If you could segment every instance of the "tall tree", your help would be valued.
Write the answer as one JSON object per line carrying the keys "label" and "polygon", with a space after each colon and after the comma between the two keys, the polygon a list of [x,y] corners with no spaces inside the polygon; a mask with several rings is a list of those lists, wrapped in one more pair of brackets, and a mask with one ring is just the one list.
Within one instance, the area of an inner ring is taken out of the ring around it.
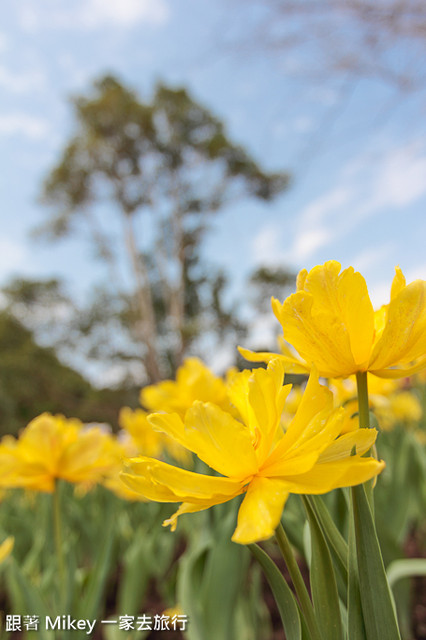
{"label": "tall tree", "polygon": [[[238,198],[254,197],[268,202],[288,187],[287,173],[269,173],[263,170],[242,147],[235,144],[228,138],[223,124],[204,107],[196,102],[185,89],[173,89],[161,84],[157,86],[151,100],[144,102],[115,78],[108,76],[96,81],[89,97],[78,97],[73,101],[76,119],[76,131],[63,150],[59,161],[45,181],[42,198],[51,208],[51,215],[41,230],[45,237],[58,239],[84,227],[100,256],[110,265],[110,280],[123,303],[119,315],[128,321],[139,346],[147,377],[150,381],[157,381],[164,371],[164,363],[169,360],[175,368],[179,365],[192,342],[203,331],[202,312],[215,303],[223,318],[227,317],[218,301],[223,285],[222,276],[208,273],[203,269],[200,250],[210,216]],[[123,262],[127,263],[127,276],[122,277]]]}

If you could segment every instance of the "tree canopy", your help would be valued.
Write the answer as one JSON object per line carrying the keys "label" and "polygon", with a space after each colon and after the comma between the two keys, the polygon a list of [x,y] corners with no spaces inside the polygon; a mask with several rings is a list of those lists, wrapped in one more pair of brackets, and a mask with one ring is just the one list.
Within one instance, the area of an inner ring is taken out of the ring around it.
{"label": "tree canopy", "polygon": [[[150,100],[143,101],[116,78],[107,76],[95,82],[88,96],[80,96],[73,100],[76,128],[44,183],[43,200],[50,208],[50,216],[39,232],[54,241],[82,229],[109,268],[108,286],[103,289],[104,299],[113,300],[111,317],[126,329],[126,338],[120,342],[136,358],[143,362],[147,381],[155,381],[177,367],[196,339],[213,327],[219,326],[221,331],[235,330],[238,324],[231,309],[224,309],[223,294],[225,275],[203,264],[201,248],[212,215],[229,206],[239,198],[253,198],[270,201],[288,187],[289,177],[285,172],[267,172],[240,146],[231,141],[222,123],[184,89],[158,84]],[[118,349],[113,339],[108,346]],[[101,322],[107,323],[106,312]]]}

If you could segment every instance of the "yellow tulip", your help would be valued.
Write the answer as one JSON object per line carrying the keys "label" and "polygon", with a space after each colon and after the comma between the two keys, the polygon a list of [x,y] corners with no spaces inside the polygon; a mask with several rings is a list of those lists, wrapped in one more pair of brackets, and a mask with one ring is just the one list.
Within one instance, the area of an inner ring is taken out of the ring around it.
{"label": "yellow tulip", "polygon": [[120,425],[131,437],[138,454],[145,455],[149,457],[160,458],[164,452],[176,460],[185,465],[190,465],[192,461],[192,457],[190,453],[174,440],[166,435],[155,430],[148,420],[148,413],[141,409],[133,410],[127,407],[123,407],[120,412],[119,419]]}
{"label": "yellow tulip", "polygon": [[[272,303],[273,310],[283,329],[283,338],[295,348],[300,357],[296,357],[289,351],[280,356],[288,372],[303,373],[315,366],[323,377],[345,377],[355,373],[368,371],[379,377],[395,378],[410,375],[426,366],[426,281],[417,280],[408,285],[398,266],[391,288],[391,301],[374,313],[364,277],[351,267],[341,272],[341,265],[336,261],[330,261],[315,267],[308,273],[306,269],[299,273],[297,281],[297,292],[291,295],[282,303],[273,298]],[[244,349],[239,350],[249,360],[268,360],[277,354],[256,354]]]}
{"label": "yellow tulip", "polygon": [[231,409],[227,394],[226,383],[219,377],[215,376],[203,362],[196,357],[186,359],[183,365],[177,369],[176,380],[168,380],[143,388],[140,395],[141,404],[151,412],[161,411],[178,413],[182,417],[195,400],[206,402],[212,402],[226,410]]}
{"label": "yellow tulip", "polygon": [[100,480],[110,464],[110,458],[106,451],[105,440],[107,434],[99,427],[84,428],[82,423],[75,419],[67,419],[59,415],[55,416],[45,413],[31,421],[23,431],[18,441],[6,436],[0,446],[0,460],[5,460],[7,464],[0,480],[1,487],[20,487],[47,492],[53,492],[56,479],[62,479],[74,483],[94,484]]}
{"label": "yellow tulip", "polygon": [[127,432],[121,432],[118,437],[108,437],[105,442],[105,454],[109,456],[109,464],[102,481],[103,486],[123,500],[136,501],[146,501],[141,495],[133,491],[121,482],[120,475],[124,459],[138,454],[138,449],[131,437]]}
{"label": "yellow tulip", "polygon": [[318,373],[312,372],[297,412],[284,433],[281,429],[280,421],[286,399],[291,387],[283,386],[284,366],[276,359],[269,363],[268,369],[258,369],[234,375],[229,388],[230,399],[241,415],[241,421],[211,403],[195,402],[187,412],[184,423],[178,414],[153,414],[148,418],[155,428],[167,434],[194,453],[220,475],[204,475],[189,471],[143,456],[129,460],[121,479],[131,488],[153,501],[183,503],[177,512],[165,523],[175,528],[178,515],[199,511],[246,493],[239,510],[237,526],[233,536],[235,542],[246,544],[271,537],[278,524],[289,493],[312,494],[325,493],[335,488],[359,484],[376,475],[383,469],[384,463],[368,457],[361,457],[372,445],[376,437],[375,429],[362,429],[339,437],[344,410],[333,408],[332,393],[318,383]]}
{"label": "yellow tulip", "polygon": [[120,427],[126,431],[131,437],[139,453],[152,457],[160,457],[163,449],[162,435],[153,429],[147,419],[148,413],[140,409],[133,410],[128,407],[124,407],[120,410],[119,419]]}
{"label": "yellow tulip", "polygon": [[[375,416],[381,429],[386,430],[392,429],[397,424],[409,425],[418,422],[422,415],[422,407],[420,401],[413,391],[405,388],[401,380],[380,378],[368,375],[369,405]],[[348,414],[343,426],[343,432],[358,428],[359,424],[358,417],[358,406],[356,381],[352,378],[328,380],[334,394],[336,406],[343,405]]]}

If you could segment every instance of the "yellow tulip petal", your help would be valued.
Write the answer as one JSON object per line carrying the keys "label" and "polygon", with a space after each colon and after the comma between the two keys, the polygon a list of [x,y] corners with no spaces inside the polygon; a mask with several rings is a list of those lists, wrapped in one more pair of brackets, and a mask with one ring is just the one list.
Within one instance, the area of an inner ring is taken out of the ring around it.
{"label": "yellow tulip petal", "polygon": [[333,327],[339,334],[335,337],[342,343],[342,355],[346,361],[350,359],[348,354],[344,356],[343,350],[345,341],[344,336],[348,337],[351,354],[356,365],[361,365],[368,361],[371,351],[374,334],[374,312],[364,277],[350,266],[339,275],[341,265],[336,261],[329,261],[324,264],[313,268],[306,277],[304,284],[304,290],[310,293],[314,299],[314,303],[312,311],[318,321],[321,317],[331,323],[329,330]]}
{"label": "yellow tulip petal", "polygon": [[395,394],[390,400],[392,415],[396,421],[401,421],[407,423],[417,423],[421,418],[423,414],[423,407],[418,397],[414,395],[411,391],[402,391],[402,392]]}
{"label": "yellow tulip petal", "polygon": [[194,357],[186,359],[183,365],[177,370],[176,381],[179,387],[183,389],[186,388],[191,396],[191,405],[193,400],[209,401],[221,404],[226,398],[226,388],[223,380],[215,375],[199,358]]}
{"label": "yellow tulip petal", "polygon": [[310,371],[310,366],[306,364],[301,363],[300,359],[288,357],[277,353],[265,352],[255,352],[239,346],[238,350],[242,357],[251,362],[263,362],[267,363],[271,360],[278,358],[283,363],[286,373],[297,374],[304,374]]}
{"label": "yellow tulip petal", "polygon": [[72,482],[79,482],[87,479],[87,474],[95,475],[96,471],[99,467],[104,468],[108,461],[102,458],[102,451],[104,447],[104,439],[108,436],[99,429],[93,428],[82,433],[77,441],[69,446],[63,453],[58,462],[58,476]]}
{"label": "yellow tulip petal", "polygon": [[349,336],[351,351],[355,362],[360,368],[368,362],[373,344],[374,334],[374,310],[368,292],[367,286],[365,280],[361,274],[355,271],[350,267],[342,272],[339,281],[337,294],[341,315]]}
{"label": "yellow tulip petal", "polygon": [[158,411],[162,409],[166,405],[169,411],[173,411],[180,410],[181,406],[181,403],[175,401],[175,383],[169,380],[165,380],[156,385],[149,385],[143,388],[140,393],[140,403],[150,411]]}
{"label": "yellow tulip petal", "polygon": [[250,431],[246,426],[236,420],[228,413],[210,403],[195,402],[187,412],[185,419],[185,434],[186,442],[190,443],[192,449],[204,462],[224,475],[243,479],[254,474],[258,467]]}
{"label": "yellow tulip petal", "polygon": [[[253,411],[249,403],[248,398],[249,380],[252,374],[251,370],[244,370],[233,375],[230,378],[228,382],[228,395],[231,402],[236,408],[244,424],[250,427],[254,420]],[[255,436],[254,431],[251,436]]]}
{"label": "yellow tulip petal", "polygon": [[182,498],[181,496],[176,494],[172,489],[164,485],[156,484],[150,479],[149,474],[145,476],[141,474],[136,474],[121,472],[119,476],[120,480],[127,488],[149,500],[160,502],[181,502]]}
{"label": "yellow tulip petal", "polygon": [[284,369],[280,360],[274,359],[268,365],[268,369],[258,369],[254,371],[249,381],[248,398],[249,403],[252,409],[255,422],[255,427],[259,434],[259,441],[256,446],[258,460],[262,463],[270,451],[278,428],[280,424],[281,415],[283,411],[285,401],[291,389],[291,385],[287,385],[283,388]]}
{"label": "yellow tulip petal", "polygon": [[386,325],[380,338],[374,347],[368,370],[374,372],[398,365],[406,365],[420,358],[424,358],[426,354],[426,281],[416,280],[403,289],[393,298],[388,307]]}
{"label": "yellow tulip petal", "polygon": [[284,477],[288,475],[296,475],[305,473],[311,469],[316,463],[320,455],[318,451],[313,451],[301,455],[297,455],[297,451],[293,456],[272,457],[268,458],[262,467],[260,471],[264,476],[277,478]]}
{"label": "yellow tulip petal", "polygon": [[181,445],[194,452],[189,441],[187,439],[183,422],[180,416],[176,413],[156,413],[148,415],[147,420],[154,429],[166,434],[169,436]]}
{"label": "yellow tulip petal", "polygon": [[53,493],[55,486],[55,480],[50,473],[43,469],[40,469],[39,465],[33,466],[26,464],[25,467],[18,468],[18,472],[14,479],[13,483],[10,486],[49,493]]}
{"label": "yellow tulip petal", "polygon": [[415,363],[411,366],[402,366],[397,368],[391,369],[371,369],[370,372],[374,375],[380,378],[387,379],[396,379],[410,376],[415,374],[421,371],[426,368],[426,358],[422,358]]}
{"label": "yellow tulip petal", "polygon": [[[141,489],[140,493],[144,494],[148,482],[152,484],[151,495],[158,491],[162,497],[161,501],[194,502],[202,500],[214,500],[216,496],[220,498],[229,499],[242,491],[243,483],[222,477],[204,475],[178,468],[163,462],[142,456],[126,461],[125,471],[121,476],[124,482],[134,490],[138,492],[138,485]],[[152,498],[146,494],[148,499],[158,499]]]}
{"label": "yellow tulip petal", "polygon": [[205,364],[197,358],[193,357],[185,360],[182,366],[177,369],[176,381],[168,380],[146,387],[141,392],[141,403],[152,411],[176,412],[182,417],[195,400],[206,402],[213,402],[219,406],[228,409],[229,405],[226,392],[226,385],[222,379],[215,376]]}
{"label": "yellow tulip petal", "polygon": [[261,471],[269,476],[287,476],[293,473],[292,468],[297,467],[297,474],[303,473],[313,466],[322,452],[331,444],[340,433],[345,414],[343,409],[339,408],[331,413],[324,411],[315,416],[305,427],[300,436],[290,448],[286,449],[286,433],[265,464]]}
{"label": "yellow tulip petal", "polygon": [[169,518],[163,521],[163,526],[170,526],[172,531],[176,531],[178,517],[185,514],[190,513],[194,513],[205,510],[211,507],[229,500],[230,498],[228,497],[221,500],[217,498],[212,501],[203,501],[196,503],[182,503],[178,510]]}
{"label": "yellow tulip petal", "polygon": [[399,266],[395,266],[395,275],[391,287],[391,300],[395,298],[406,286],[406,280]]}
{"label": "yellow tulip petal", "polygon": [[339,310],[338,302],[335,294],[339,278],[339,273],[341,269],[341,264],[337,261],[331,260],[326,262],[322,265],[318,265],[312,268],[303,278],[303,290],[309,292],[315,297],[316,305],[319,309],[328,309],[338,314]]}
{"label": "yellow tulip petal", "polygon": [[285,478],[285,486],[288,491],[292,493],[303,494],[319,494],[326,493],[336,488],[340,488],[360,484],[372,478],[382,471],[385,466],[384,461],[378,461],[372,458],[365,458],[358,456],[352,456],[344,460],[340,460],[318,464],[305,474]]}
{"label": "yellow tulip petal", "polygon": [[383,332],[386,325],[388,305],[383,305],[378,309],[376,310],[374,315],[375,337],[375,345],[378,342]]}
{"label": "yellow tulip petal", "polygon": [[178,414],[157,413],[149,415],[147,419],[152,428],[159,431],[163,434],[163,444],[172,456],[183,463],[189,465],[191,462],[189,451],[198,454],[195,441],[192,441],[187,431],[181,418]]}
{"label": "yellow tulip petal", "polygon": [[283,334],[286,341],[293,345],[302,358],[308,363],[314,363],[323,376],[332,377],[353,373],[355,367],[354,359],[351,352],[348,334],[340,317],[332,313],[330,309],[321,309],[320,313],[314,311],[314,297],[306,291],[302,290],[291,295],[280,305],[274,300],[273,310],[283,329]]}
{"label": "yellow tulip petal", "polygon": [[232,540],[241,544],[250,544],[258,541],[267,539],[271,537],[279,523],[284,506],[288,496],[288,492],[286,492],[282,482],[278,480],[274,480],[258,477],[251,482],[243,501],[239,509],[237,527],[232,537]]}
{"label": "yellow tulip petal", "polygon": [[159,457],[164,447],[164,435],[155,430],[148,420],[148,413],[141,409],[132,410],[128,407],[124,407],[120,410],[119,419],[119,424],[126,432],[130,434],[133,440],[137,446],[140,454],[150,457]]}
{"label": "yellow tulip petal", "polygon": [[[302,359],[300,357],[295,350],[290,344],[285,341],[283,335],[278,335],[277,340],[280,351],[280,355],[292,361],[296,361],[300,365],[303,370],[309,372],[311,367],[308,368],[306,362]],[[285,362],[285,360],[282,361]]]}
{"label": "yellow tulip petal", "polygon": [[361,455],[370,449],[377,437],[377,431],[374,429],[366,429],[362,428],[347,433],[341,436],[322,452],[319,458],[319,463],[329,462],[350,456],[354,448],[357,455]]}
{"label": "yellow tulip petal", "polygon": [[289,449],[302,437],[306,437],[306,428],[316,416],[323,412],[327,412],[327,417],[333,407],[333,394],[328,388],[319,383],[318,371],[314,369],[311,373],[297,411],[293,419],[288,427],[282,442],[285,449]]}
{"label": "yellow tulip petal", "polygon": [[14,439],[10,440],[10,437],[4,437],[0,445],[0,487],[6,488],[15,486],[13,483],[14,477],[17,469],[18,463],[17,453]]}
{"label": "yellow tulip petal", "polygon": [[297,291],[305,289],[304,288],[305,282],[308,275],[308,273],[307,269],[304,269],[300,270],[297,276],[296,283],[296,289]]}

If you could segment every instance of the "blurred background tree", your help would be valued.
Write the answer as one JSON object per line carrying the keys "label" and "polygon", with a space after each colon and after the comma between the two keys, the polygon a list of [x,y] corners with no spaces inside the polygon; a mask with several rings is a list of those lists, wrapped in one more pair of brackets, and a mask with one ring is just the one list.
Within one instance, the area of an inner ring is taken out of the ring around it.
{"label": "blurred background tree", "polygon": [[295,286],[296,280],[296,275],[290,268],[282,267],[277,267],[263,266],[258,268],[251,274],[249,282],[253,297],[253,304],[258,312],[265,312],[270,314],[271,308],[271,298],[276,297],[283,300]]}
{"label": "blurred background tree", "polygon": [[76,232],[84,232],[108,269],[108,283],[97,290],[91,305],[73,321],[74,330],[86,336],[90,356],[118,359],[137,368],[143,362],[145,380],[155,381],[174,372],[196,341],[208,333],[221,340],[227,332],[239,332],[242,328],[234,309],[225,307],[224,298],[227,277],[202,261],[202,245],[211,215],[242,198],[257,198],[268,202],[285,190],[289,181],[288,173],[269,173],[263,170],[242,147],[231,142],[222,123],[183,89],[173,89],[161,84],[156,87],[151,101],[142,102],[135,93],[109,75],[95,82],[90,94],[73,99],[77,130],[66,145],[44,184],[43,201],[50,206],[50,215],[46,223],[38,229],[38,235],[54,242]]}
{"label": "blurred background tree", "polygon": [[0,348],[2,355],[0,362],[0,435],[7,433],[15,434],[37,415],[46,411],[71,416],[75,415],[85,422],[106,422],[116,428],[119,409],[126,403],[136,404],[138,392],[129,388],[105,389],[96,389],[80,374],[60,361],[52,348],[43,347],[37,344],[31,331],[24,327],[17,318],[4,310],[0,315]]}
{"label": "blurred background tree", "polygon": [[[291,69],[299,76],[307,75],[313,81],[328,81],[337,76],[350,77],[352,84],[356,77],[370,77],[388,83],[399,90],[410,91],[424,90],[426,75],[426,69],[422,63],[426,42],[426,4],[418,0],[387,0],[383,3],[372,0],[324,0],[320,2],[316,0],[249,0],[253,10],[245,30],[249,38],[251,51],[288,57],[290,63],[284,67],[287,72]],[[297,50],[301,54],[296,58],[290,58]],[[238,37],[238,41],[243,44],[245,39]]]}
{"label": "blurred background tree", "polygon": [[[334,128],[350,107],[355,97],[360,95],[366,86],[382,90],[386,98],[377,103],[375,94],[360,109],[363,133],[371,139],[374,132],[385,127],[399,109],[418,99],[424,114],[426,78],[426,69],[423,63],[426,46],[426,4],[420,0],[387,0],[381,3],[374,0],[250,0],[248,6],[239,0],[231,5],[232,16],[226,5],[226,26],[216,35],[222,49],[233,55],[239,55],[246,61],[253,57],[255,63],[261,58],[274,62],[284,80],[295,78],[302,88],[308,86],[312,94],[325,95],[328,89],[330,100],[324,100],[322,112],[317,124],[293,156],[291,166],[299,182],[306,179],[308,169],[319,157],[325,147],[339,148],[343,143],[342,138],[329,142]],[[245,10],[244,31],[239,30],[237,16]]]}

